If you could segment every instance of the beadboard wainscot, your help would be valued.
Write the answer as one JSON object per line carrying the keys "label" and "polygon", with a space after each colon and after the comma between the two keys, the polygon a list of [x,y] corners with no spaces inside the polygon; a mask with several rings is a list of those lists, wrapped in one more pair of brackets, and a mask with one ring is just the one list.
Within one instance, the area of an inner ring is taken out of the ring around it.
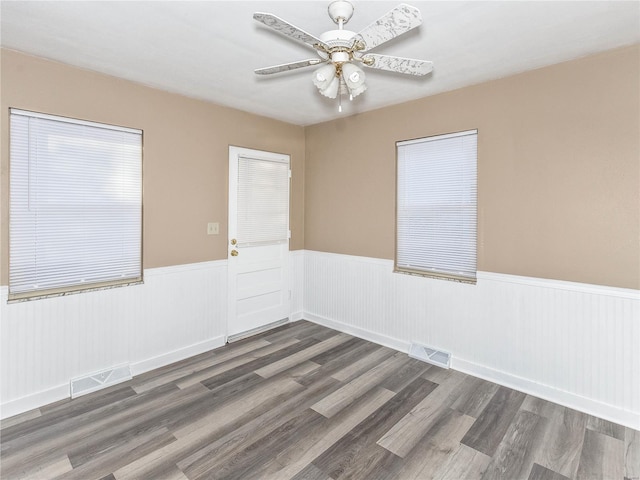
{"label": "beadboard wainscot", "polygon": [[227,298],[227,260],[145,269],[143,284],[93,291],[29,301],[7,303],[8,287],[0,287],[0,372],[2,376],[0,395],[2,419],[70,396],[70,379],[79,377],[120,365],[129,365],[134,375],[222,346],[225,342]]}
{"label": "beadboard wainscot", "polygon": [[290,286],[291,294],[291,310],[290,321],[297,321],[303,319],[304,283],[304,262],[305,264],[304,250],[295,250],[290,252],[290,273],[289,277],[291,282]]}
{"label": "beadboard wainscot", "polygon": [[478,271],[476,285],[393,273],[393,261],[305,250],[304,258],[304,318],[308,320],[406,352],[412,342],[450,352],[452,368],[636,429],[640,428],[640,292],[635,290]]}

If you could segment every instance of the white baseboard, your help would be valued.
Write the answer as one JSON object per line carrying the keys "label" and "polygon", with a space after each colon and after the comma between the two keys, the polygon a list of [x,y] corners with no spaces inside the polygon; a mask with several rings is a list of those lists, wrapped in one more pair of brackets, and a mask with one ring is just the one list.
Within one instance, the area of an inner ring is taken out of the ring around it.
{"label": "white baseboard", "polygon": [[341,332],[349,334],[405,353],[409,351],[410,343],[374,332],[320,316],[305,312],[302,318]]}
{"label": "white baseboard", "polygon": [[[224,336],[219,336],[190,346],[132,364],[131,369],[133,376],[191,357],[222,346],[226,343]],[[4,403],[0,407],[0,418],[4,419],[66,398],[70,398],[70,389],[69,382],[65,384],[40,392]]]}
{"label": "white baseboard", "polygon": [[147,359],[131,364],[131,369],[133,376],[135,376],[193,356],[224,346],[226,342],[224,336],[219,336],[211,339],[151,358]]}
{"label": "white baseboard", "polygon": [[70,398],[70,385],[67,381],[67,383],[39,392],[1,404],[0,409],[0,418],[5,419],[40,407],[66,398]]}
{"label": "white baseboard", "polygon": [[303,313],[302,311],[298,311],[290,314],[290,322],[294,322],[302,320],[304,317]]}
{"label": "white baseboard", "polygon": [[[461,359],[452,356],[451,363],[451,368],[466,374],[486,380],[579,411],[635,429],[640,431],[640,415],[627,411],[561,390],[537,383],[530,380],[512,375],[508,373],[496,370]],[[378,334],[368,330],[356,327],[310,313],[304,313],[303,318],[313,322],[393,349],[404,353],[408,352],[410,344],[401,340]]]}
{"label": "white baseboard", "polygon": [[461,359],[452,356],[452,368],[466,374],[486,380],[569,408],[638,430],[640,430],[640,415],[564,391],[531,381],[527,379],[496,370]]}
{"label": "white baseboard", "polygon": [[477,271],[477,284],[471,285],[393,273],[393,261],[305,250],[303,310],[307,319],[404,352],[412,341],[451,353],[453,368],[636,429],[640,427],[640,358],[637,343],[640,333],[640,292],[636,290],[490,272]]}

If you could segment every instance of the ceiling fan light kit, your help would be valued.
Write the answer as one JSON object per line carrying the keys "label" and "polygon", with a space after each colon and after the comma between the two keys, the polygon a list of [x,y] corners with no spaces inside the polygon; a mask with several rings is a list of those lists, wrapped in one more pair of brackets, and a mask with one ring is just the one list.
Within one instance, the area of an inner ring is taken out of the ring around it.
{"label": "ceiling fan light kit", "polygon": [[330,3],[328,7],[329,16],[338,26],[338,30],[330,30],[316,37],[272,14],[258,12],[254,14],[254,19],[290,38],[313,48],[319,57],[255,70],[256,74],[264,75],[278,73],[315,65],[323,64],[314,71],[312,80],[321,95],[333,99],[338,98],[340,112],[342,95],[348,95],[351,101],[367,89],[365,73],[360,65],[368,68],[420,76],[430,73],[433,68],[432,62],[370,53],[369,51],[421,25],[422,19],[419,9],[402,3],[357,33],[344,29],[344,25],[350,20],[354,11],[353,5],[345,0],[337,0]]}

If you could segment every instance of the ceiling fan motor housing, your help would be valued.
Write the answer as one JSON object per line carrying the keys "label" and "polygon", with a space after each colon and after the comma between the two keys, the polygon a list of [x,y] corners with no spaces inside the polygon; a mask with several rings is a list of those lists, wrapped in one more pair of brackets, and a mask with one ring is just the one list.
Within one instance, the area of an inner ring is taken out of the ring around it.
{"label": "ceiling fan motor housing", "polygon": [[331,30],[333,31],[328,31],[320,35],[320,39],[327,45],[330,47],[330,58],[333,63],[343,63],[351,60],[351,55],[350,50],[353,44],[353,38],[356,34],[354,32],[346,30]]}

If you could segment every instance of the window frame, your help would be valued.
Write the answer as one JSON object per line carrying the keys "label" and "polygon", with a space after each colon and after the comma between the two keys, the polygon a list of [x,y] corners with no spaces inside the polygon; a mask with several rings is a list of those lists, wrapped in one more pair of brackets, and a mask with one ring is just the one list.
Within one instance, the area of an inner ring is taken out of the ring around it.
{"label": "window frame", "polygon": [[[9,109],[8,148],[9,157],[8,168],[8,223],[7,227],[8,233],[8,292],[7,303],[13,303],[68,295],[140,284],[144,283],[143,247],[144,241],[144,130],[64,116],[11,107]],[[12,192],[11,171],[13,163],[12,154],[12,114],[55,121],[84,126],[94,127],[137,134],[140,136],[139,187],[139,225],[140,229],[139,256],[139,270],[136,275],[122,279],[88,282],[84,284],[78,283],[71,285],[45,289],[34,289],[27,291],[11,292],[11,212]]]}
{"label": "window frame", "polygon": [[479,133],[479,129],[470,129],[461,131],[442,134],[430,135],[413,139],[401,140],[396,142],[395,183],[395,206],[394,239],[394,273],[404,274],[435,279],[445,280],[469,284],[477,284],[478,230],[478,160],[478,150],[476,142],[475,174],[476,190],[475,208],[476,206],[475,218],[476,222],[475,227],[476,240],[475,245],[475,267],[473,277],[465,275],[457,275],[453,273],[434,270],[426,270],[409,268],[398,265],[399,249],[398,241],[399,235],[398,229],[399,209],[399,170],[400,166],[399,151],[399,147],[413,143],[420,143],[470,135],[475,135],[477,140]]}

